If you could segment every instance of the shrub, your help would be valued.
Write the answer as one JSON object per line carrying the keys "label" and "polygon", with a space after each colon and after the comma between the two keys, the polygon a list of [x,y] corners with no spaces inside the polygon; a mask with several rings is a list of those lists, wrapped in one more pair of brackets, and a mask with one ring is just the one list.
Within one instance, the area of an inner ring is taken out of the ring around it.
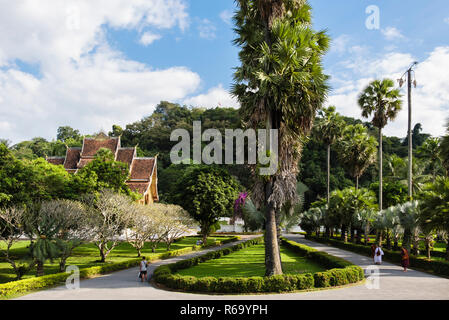
{"label": "shrub", "polygon": [[217,278],[213,277],[197,278],[172,274],[178,270],[190,267],[198,263],[213,259],[219,258],[230,253],[262,242],[263,238],[253,239],[228,248],[208,253],[202,256],[182,261],[166,266],[162,266],[155,270],[154,278],[157,283],[163,284],[170,288],[193,292],[224,293],[250,293],[273,292],[288,292],[298,290],[304,290],[314,288],[320,288],[345,285],[351,283],[355,283],[364,279],[364,273],[363,269],[350,263],[345,260],[314,249],[298,243],[282,239],[283,244],[287,246],[292,250],[300,255],[312,260],[330,269],[324,272],[310,273],[293,275],[289,274],[285,275],[278,275],[270,277],[257,277],[239,278],[223,277]]}

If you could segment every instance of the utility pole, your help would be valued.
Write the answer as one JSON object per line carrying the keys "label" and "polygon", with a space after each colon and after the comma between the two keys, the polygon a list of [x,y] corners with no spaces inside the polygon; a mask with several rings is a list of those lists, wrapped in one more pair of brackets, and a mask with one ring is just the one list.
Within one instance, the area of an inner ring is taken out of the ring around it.
{"label": "utility pole", "polygon": [[414,72],[413,68],[419,63],[415,61],[399,80],[398,79],[401,88],[404,83],[404,76],[407,75],[408,91],[408,150],[408,193],[409,200],[411,200],[413,196],[413,170],[412,172],[413,164],[413,143],[412,138],[413,140],[412,133],[412,82],[416,88],[416,79],[412,81],[412,72]]}

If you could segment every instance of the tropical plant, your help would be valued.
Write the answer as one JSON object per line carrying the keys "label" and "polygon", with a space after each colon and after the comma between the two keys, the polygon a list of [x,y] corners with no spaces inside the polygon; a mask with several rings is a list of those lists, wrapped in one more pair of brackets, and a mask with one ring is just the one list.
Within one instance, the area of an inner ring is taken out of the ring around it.
{"label": "tropical plant", "polygon": [[448,122],[446,131],[446,135],[441,139],[440,148],[440,155],[442,162],[443,165],[446,171],[446,176],[449,177],[449,120]]}
{"label": "tropical plant", "polygon": [[339,153],[339,159],[342,164],[356,181],[356,190],[359,186],[359,179],[368,167],[375,162],[377,143],[374,138],[367,133],[367,129],[362,125],[358,124],[359,125],[350,125],[345,128],[343,132],[343,136],[338,145]]}
{"label": "tropical plant", "polygon": [[321,108],[328,90],[327,81],[328,77],[324,75],[321,63],[322,56],[329,48],[329,39],[323,31],[315,32],[311,27],[311,8],[306,2],[295,0],[237,0],[238,9],[234,18],[237,36],[234,43],[241,48],[239,56],[241,63],[234,76],[235,82],[232,91],[240,102],[243,119],[248,126],[256,129],[265,124],[266,129],[279,130],[279,154],[275,155],[270,145],[267,156],[277,157],[278,166],[275,174],[256,181],[253,197],[257,207],[265,207],[266,223],[265,245],[266,249],[266,276],[282,273],[278,242],[277,230],[279,214],[286,201],[294,201],[296,197],[296,179],[302,143],[311,131],[316,112]]}
{"label": "tropical plant", "polygon": [[423,158],[427,160],[427,167],[430,171],[432,176],[432,181],[434,182],[438,173],[442,168],[442,164],[440,156],[440,147],[441,139],[436,137],[429,137],[417,150],[418,155]]}
{"label": "tropical plant", "polygon": [[[399,205],[400,211],[399,217],[400,223],[404,230],[403,242],[403,246],[407,248],[408,251],[415,254],[419,254],[419,250],[420,218],[421,213],[420,210],[420,203],[415,200],[410,202]],[[410,251],[411,245],[413,245],[413,249],[414,250]]]}
{"label": "tropical plant", "polygon": [[326,145],[327,149],[327,200],[329,203],[330,195],[330,168],[331,150],[331,146],[335,143],[341,138],[343,131],[345,123],[342,117],[335,111],[337,109],[333,106],[330,106],[329,108],[318,111],[320,116],[314,128],[316,131],[316,136]]}
{"label": "tropical plant", "polygon": [[[442,231],[447,235],[449,232],[449,178],[437,177],[435,183],[429,185],[423,193],[421,197],[422,201],[421,210],[421,220],[432,227],[437,231]],[[446,258],[449,262],[449,242],[446,235],[445,239],[447,245]]]}
{"label": "tropical plant", "polygon": [[320,208],[312,208],[307,211],[303,212],[300,216],[300,227],[309,235],[311,235],[313,231],[314,232],[315,232],[318,237],[320,233],[320,229],[323,222],[323,210]]}
{"label": "tropical plant", "polygon": [[362,117],[367,118],[373,115],[372,124],[379,129],[379,205],[379,209],[383,210],[382,193],[382,182],[383,176],[382,172],[383,168],[382,145],[382,129],[386,126],[388,122],[394,120],[401,109],[402,105],[401,95],[399,89],[394,89],[394,81],[390,79],[381,80],[376,80],[372,82],[363,90],[358,99],[358,103],[362,111]]}
{"label": "tropical plant", "polygon": [[[372,228],[378,217],[378,212],[375,210],[371,208],[365,208],[367,209],[363,209],[356,212],[353,218],[355,224],[358,225],[361,230],[363,230],[364,236],[364,242],[366,246],[368,243],[370,231]],[[359,239],[360,241],[360,236]]]}

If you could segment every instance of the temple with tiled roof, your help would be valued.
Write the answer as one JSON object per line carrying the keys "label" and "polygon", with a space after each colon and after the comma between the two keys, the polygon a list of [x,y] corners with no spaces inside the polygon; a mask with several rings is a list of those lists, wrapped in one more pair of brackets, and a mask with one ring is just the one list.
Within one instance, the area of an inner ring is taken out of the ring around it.
{"label": "temple with tiled roof", "polygon": [[132,191],[139,193],[144,197],[139,201],[143,204],[150,204],[159,200],[157,186],[157,157],[153,158],[137,158],[137,148],[122,148],[120,142],[120,137],[116,138],[107,137],[103,134],[95,138],[84,138],[82,148],[67,148],[66,157],[47,157],[47,161],[55,165],[63,165],[66,170],[70,173],[75,173],[89,163],[94,160],[96,154],[100,148],[108,148],[115,156],[115,160],[121,162],[128,164],[130,172],[128,181],[126,183]]}

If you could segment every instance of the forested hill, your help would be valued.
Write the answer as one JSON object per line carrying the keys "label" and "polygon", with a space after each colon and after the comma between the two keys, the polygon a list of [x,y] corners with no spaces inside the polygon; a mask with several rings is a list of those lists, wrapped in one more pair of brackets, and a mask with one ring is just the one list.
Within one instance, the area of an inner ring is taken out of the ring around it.
{"label": "forested hill", "polygon": [[[224,135],[224,129],[233,129],[240,128],[241,124],[238,110],[230,108],[217,108],[213,109],[191,108],[167,102],[161,102],[150,116],[146,117],[139,121],[129,124],[125,128],[115,125],[107,135],[112,136],[121,136],[122,147],[138,146],[138,156],[154,156],[158,153],[158,160],[159,190],[162,200],[170,198],[173,182],[178,180],[185,170],[183,165],[171,165],[169,155],[171,148],[178,142],[170,142],[170,135],[173,130],[179,128],[187,129],[192,134],[192,127],[193,121],[201,121],[203,131],[210,128],[219,129]],[[312,135],[310,140],[304,148],[298,179],[307,185],[310,190],[306,195],[306,206],[318,198],[326,196],[326,147]],[[24,141],[9,147],[18,159],[32,159],[48,156],[65,156],[66,145],[71,146],[81,146],[83,135],[77,130],[67,126],[59,127],[55,141],[49,141],[38,137],[28,141]],[[403,158],[407,158],[407,139],[395,137],[384,137],[383,149],[385,156],[385,171],[393,170],[392,166],[399,166],[404,164]],[[354,181],[345,171],[338,161],[334,150],[331,155],[331,189],[341,189],[354,185]],[[243,166],[232,166],[224,166],[232,175],[236,176],[242,185],[242,189],[251,189],[251,175],[249,170]],[[377,181],[377,168],[373,164],[360,179],[361,186],[369,187],[372,181]],[[422,133],[421,125],[417,124],[413,132],[413,145],[416,151],[430,135]],[[378,131],[372,125],[352,118],[345,117],[346,124],[360,123],[367,127],[370,133],[378,139]]]}

